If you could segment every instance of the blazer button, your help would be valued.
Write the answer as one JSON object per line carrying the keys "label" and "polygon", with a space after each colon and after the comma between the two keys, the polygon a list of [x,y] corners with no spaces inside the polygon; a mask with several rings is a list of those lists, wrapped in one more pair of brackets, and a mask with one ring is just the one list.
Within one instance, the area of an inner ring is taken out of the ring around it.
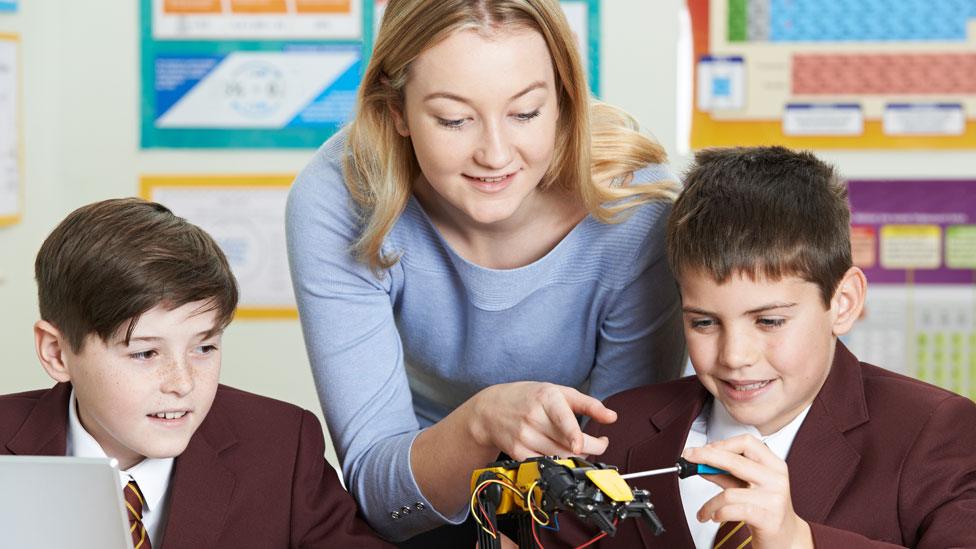
{"label": "blazer button", "polygon": [[408,506],[403,506],[400,510],[400,515],[403,516],[409,515],[412,511],[412,509]]}
{"label": "blazer button", "polygon": [[421,511],[425,510],[426,507],[425,507],[424,503],[420,502],[415,502],[414,507],[417,511]]}
{"label": "blazer button", "polygon": [[394,520],[396,520],[400,518],[400,514],[396,511],[394,511],[390,513],[391,518]]}

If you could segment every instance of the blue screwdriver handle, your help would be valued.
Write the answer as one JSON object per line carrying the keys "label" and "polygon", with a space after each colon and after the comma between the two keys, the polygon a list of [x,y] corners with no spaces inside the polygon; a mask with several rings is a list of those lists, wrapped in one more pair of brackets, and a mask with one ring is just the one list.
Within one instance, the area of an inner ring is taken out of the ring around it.
{"label": "blue screwdriver handle", "polygon": [[683,458],[679,458],[677,465],[679,478],[686,478],[694,475],[713,474],[729,474],[728,472],[720,469],[703,464],[698,464],[690,462]]}

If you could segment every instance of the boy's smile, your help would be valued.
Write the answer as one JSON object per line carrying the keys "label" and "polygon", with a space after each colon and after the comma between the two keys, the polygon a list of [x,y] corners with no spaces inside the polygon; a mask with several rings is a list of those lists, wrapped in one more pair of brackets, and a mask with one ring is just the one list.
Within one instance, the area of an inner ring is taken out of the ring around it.
{"label": "boy's smile", "polygon": [[80,422],[109,456],[118,459],[123,470],[147,458],[176,457],[183,452],[191,437],[208,413],[217,389],[220,366],[220,332],[215,330],[217,311],[200,312],[207,302],[192,302],[170,311],[159,305],[143,314],[133,329],[128,346],[123,335],[114,336],[106,343],[93,334],[88,336],[80,352],[75,353],[65,344],[63,356],[76,396]]}
{"label": "boy's smile", "polygon": [[814,400],[826,378],[833,360],[836,336],[847,330],[837,324],[837,300],[826,310],[818,285],[791,275],[776,281],[761,279],[756,281],[741,273],[733,274],[728,281],[719,285],[709,273],[690,270],[679,277],[683,303],[685,333],[691,360],[701,382],[738,422],[754,426],[764,435],[774,433],[791,421]]}

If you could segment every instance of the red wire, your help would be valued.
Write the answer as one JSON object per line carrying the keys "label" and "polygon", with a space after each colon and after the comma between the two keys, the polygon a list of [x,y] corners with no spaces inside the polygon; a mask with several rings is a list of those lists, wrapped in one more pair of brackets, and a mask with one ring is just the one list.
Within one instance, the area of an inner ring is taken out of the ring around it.
{"label": "red wire", "polygon": [[497,535],[497,531],[493,523],[489,518],[480,498],[481,493],[490,484],[485,484],[478,492],[476,498],[478,502],[478,506],[481,511],[483,516],[491,529],[493,533]]}
{"label": "red wire", "polygon": [[[582,549],[589,546],[593,544],[607,535],[606,531],[596,536],[587,542],[583,544],[576,547],[575,549]],[[616,518],[613,523],[615,527],[618,521]]]}
{"label": "red wire", "polygon": [[531,521],[531,528],[534,540],[540,549],[545,549],[538,537],[536,527],[536,523],[533,518]]}

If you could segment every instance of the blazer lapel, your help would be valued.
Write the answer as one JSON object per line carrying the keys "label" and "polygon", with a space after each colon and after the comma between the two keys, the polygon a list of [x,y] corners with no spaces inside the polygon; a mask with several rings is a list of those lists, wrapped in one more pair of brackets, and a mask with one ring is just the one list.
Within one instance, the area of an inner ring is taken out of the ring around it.
{"label": "blazer lapel", "polygon": [[71,387],[70,383],[59,383],[44,393],[35,405],[31,412],[15,435],[8,442],[6,447],[13,455],[40,455],[61,456],[65,455],[67,440],[68,404],[70,399]]}
{"label": "blazer lapel", "polygon": [[232,428],[212,409],[210,414],[192,438],[186,450],[176,459],[170,487],[169,513],[163,538],[166,546],[175,547],[217,547],[229,509],[236,482],[236,476],[222,464],[219,454],[236,443]]}
{"label": "blazer lapel", "polygon": [[[683,391],[677,393],[672,401],[651,416],[650,421],[655,432],[649,437],[628,449],[626,473],[662,468],[677,463],[694,419],[698,416],[710,396],[700,383],[692,383]],[[677,475],[660,475],[635,479],[629,483],[634,487],[648,490],[656,513],[664,525],[666,532],[656,537],[649,527],[642,521],[637,522],[637,528],[645,547],[695,547],[682,506]]]}
{"label": "blazer lapel", "polygon": [[853,478],[858,468],[861,456],[846,440],[845,433],[869,420],[859,362],[838,340],[833,364],[826,380],[796,436],[787,459],[794,510],[807,521],[824,522],[835,501]]}

